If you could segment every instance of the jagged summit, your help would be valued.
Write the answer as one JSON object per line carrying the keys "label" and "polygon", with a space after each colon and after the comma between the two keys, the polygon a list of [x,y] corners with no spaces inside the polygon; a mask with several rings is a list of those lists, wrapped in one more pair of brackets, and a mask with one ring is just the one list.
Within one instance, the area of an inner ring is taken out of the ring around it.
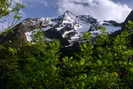
{"label": "jagged summit", "polygon": [[[19,24],[15,26],[15,31],[17,32],[13,34],[17,34],[24,35],[19,37],[23,37],[23,39],[27,39],[27,41],[32,41],[33,37],[32,36],[33,29],[34,31],[36,28],[40,28],[44,29],[42,30],[45,34],[46,37],[51,40],[52,39],[59,39],[62,43],[63,45],[68,46],[73,45],[76,41],[76,43],[82,40],[82,36],[84,32],[89,32],[93,34],[95,38],[99,33],[100,35],[100,30],[96,27],[101,26],[103,26],[110,30],[109,31],[109,32],[113,32],[117,30],[121,29],[121,24],[120,24],[115,21],[109,20],[111,21],[106,21],[100,22],[96,19],[89,15],[78,15],[74,14],[70,11],[67,10],[64,14],[56,18],[32,18],[34,19],[30,18],[25,20]],[[127,18],[133,20],[133,11],[132,11]],[[5,39],[4,37],[1,39]],[[2,42],[2,41],[0,42],[1,44]],[[9,39],[10,41],[10,36]]]}
{"label": "jagged summit", "polygon": [[66,16],[73,17],[77,16],[75,14],[68,10],[64,12],[63,16],[65,17]]}
{"label": "jagged summit", "polygon": [[[117,22],[113,21],[105,21],[101,23],[103,24],[101,24],[97,21],[98,20],[89,15],[76,15],[72,13],[73,12],[67,10],[67,11],[64,12],[64,14],[56,18],[50,18],[52,19],[45,18],[41,18],[41,19],[43,23],[47,23],[47,26],[44,27],[45,35],[50,39],[60,39],[64,45],[71,45],[76,42],[80,40],[81,40],[82,36],[84,32],[90,32],[94,35],[96,36],[96,35],[100,34],[100,30],[96,28],[99,26],[105,26],[107,29],[120,29],[118,25],[117,28],[116,28]],[[28,38],[30,38],[29,36]]]}
{"label": "jagged summit", "polygon": [[64,14],[56,18],[52,19],[51,19],[50,23],[54,23],[55,24],[50,27],[49,28],[51,29],[47,29],[46,34],[47,37],[52,38],[62,39],[64,44],[65,41],[65,44],[73,44],[73,43],[78,41],[79,39],[80,41],[84,32],[90,32],[94,35],[100,34],[100,30],[96,28],[99,26],[104,26],[108,29],[116,29],[113,31],[120,29],[120,25],[117,22],[113,21],[103,21],[101,25],[97,20],[98,19],[96,19],[89,15],[76,15],[72,13],[73,12],[67,10]]}

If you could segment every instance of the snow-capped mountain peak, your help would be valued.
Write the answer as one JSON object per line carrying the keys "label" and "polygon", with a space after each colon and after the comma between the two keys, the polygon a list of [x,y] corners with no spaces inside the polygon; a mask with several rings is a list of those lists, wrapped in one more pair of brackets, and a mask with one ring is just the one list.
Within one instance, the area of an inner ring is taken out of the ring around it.
{"label": "snow-capped mountain peak", "polygon": [[45,30],[44,30],[47,37],[51,39],[53,38],[56,39],[62,39],[64,43],[65,42],[68,44],[66,45],[70,44],[74,44],[72,43],[80,39],[81,39],[82,36],[84,32],[89,32],[93,34],[93,35],[97,35],[101,33],[100,32],[97,28],[99,26],[104,26],[106,27],[118,25],[115,21],[106,21],[102,22],[102,24],[97,21],[98,20],[89,15],[76,15],[69,11],[66,11],[64,14],[56,18],[43,18],[39,19],[41,20]]}
{"label": "snow-capped mountain peak", "polygon": [[100,27],[98,26],[103,26],[108,29],[108,34],[114,35],[117,34],[123,30],[126,26],[126,25],[130,20],[133,21],[133,11],[127,16],[126,20],[122,23],[117,23],[117,22],[112,20],[108,21],[99,21],[91,16],[89,15],[76,15],[69,11],[66,11],[64,14],[58,17],[54,18],[49,17],[43,18],[28,18],[24,20],[12,28],[13,29],[12,33],[8,33],[6,37],[5,35],[0,35],[0,43],[2,43],[7,42],[12,40],[13,41],[17,41],[14,39],[19,39],[23,41],[35,41],[33,34],[38,30],[34,30],[40,28],[41,28],[41,31],[44,32],[45,36],[44,40],[51,41],[54,39],[58,39],[65,47],[71,46],[74,44],[75,44],[82,42],[86,42],[84,41],[86,40],[82,39],[83,33],[88,32],[92,33],[92,34],[94,38],[98,36],[97,35],[101,34],[101,30],[97,29]]}

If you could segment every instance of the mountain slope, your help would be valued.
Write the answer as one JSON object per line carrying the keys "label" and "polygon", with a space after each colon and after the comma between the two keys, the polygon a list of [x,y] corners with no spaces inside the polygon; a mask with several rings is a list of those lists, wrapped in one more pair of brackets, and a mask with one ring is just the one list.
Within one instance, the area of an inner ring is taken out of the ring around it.
{"label": "mountain slope", "polygon": [[[66,11],[64,14],[56,18],[30,18],[26,19],[14,27],[12,33],[10,33],[10,35],[3,36],[2,34],[0,37],[0,43],[4,43],[4,41],[8,41],[7,42],[13,39],[15,41],[17,40],[13,38],[16,38],[25,41],[31,41],[33,40],[32,33],[37,29],[41,28],[43,32],[44,32],[46,37],[51,40],[54,39],[59,39],[64,46],[70,46],[76,43],[83,39],[82,38],[84,32],[89,32],[93,34],[91,35],[98,36],[96,35],[100,34],[100,30],[97,28],[100,26],[102,26],[108,29],[108,33],[111,34],[116,31],[121,30],[122,26],[122,24],[115,21],[109,20],[111,21],[99,21],[91,16],[89,15],[76,15],[69,11]],[[132,20],[132,11],[127,18],[125,22],[126,24],[128,20]]]}

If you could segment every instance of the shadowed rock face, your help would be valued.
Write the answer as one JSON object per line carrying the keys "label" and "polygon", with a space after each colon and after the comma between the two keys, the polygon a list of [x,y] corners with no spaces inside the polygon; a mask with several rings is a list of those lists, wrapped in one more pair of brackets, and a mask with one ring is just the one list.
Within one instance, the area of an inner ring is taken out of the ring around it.
{"label": "shadowed rock face", "polygon": [[133,9],[127,17],[124,23],[125,25],[126,23],[127,25],[128,21],[133,21]]}
{"label": "shadowed rock face", "polygon": [[[130,29],[126,27],[126,24],[128,24],[128,21],[133,21],[133,9],[127,17],[124,23],[123,28],[122,30],[127,29],[128,29],[129,33],[131,31],[132,33],[133,29]],[[133,35],[130,35],[128,39],[130,39],[131,40],[129,44],[129,46],[133,46]]]}
{"label": "shadowed rock face", "polygon": [[[26,41],[26,37],[24,33],[26,31],[23,31],[27,28],[25,26],[20,23],[20,24],[17,25],[13,28],[9,30],[11,31],[7,32],[3,32],[0,36],[0,44],[9,43],[18,41],[16,42],[20,41],[18,42],[22,41],[20,42],[25,41]],[[20,31],[20,29],[21,29],[21,30]],[[28,28],[28,30],[29,30],[29,29]]]}
{"label": "shadowed rock face", "polygon": [[117,21],[110,20],[108,21],[103,21],[106,22],[102,24],[105,25],[110,25],[111,24],[117,27],[118,26],[122,26],[122,24],[120,23],[115,22]]}
{"label": "shadowed rock face", "polygon": [[[26,19],[12,28],[12,31],[5,34],[0,35],[0,44],[7,42],[12,42],[10,41],[21,43],[29,40],[28,39],[27,35],[24,33],[31,32],[36,29],[41,28],[44,32],[46,37],[48,37],[50,39],[59,39],[63,45],[67,47],[70,46],[71,46],[76,43],[77,44],[85,40],[81,39],[84,32],[90,32],[95,37],[100,34],[100,30],[97,28],[100,26],[105,26],[106,28],[119,30],[118,28],[119,26],[121,30],[121,24],[120,24],[115,21],[109,20],[111,21],[103,21],[102,24],[99,22],[94,18],[89,15],[81,15],[77,16],[71,12],[70,11],[66,11],[64,14],[56,18],[30,18]],[[133,20],[133,15],[132,17],[133,12],[133,11],[132,11],[127,18],[125,22],[125,25],[128,21],[129,20]]]}
{"label": "shadowed rock face", "polygon": [[133,21],[133,9],[127,17],[123,24],[122,30],[123,29],[127,28],[126,27],[126,24],[128,24],[128,21]]}
{"label": "shadowed rock face", "polygon": [[11,29],[9,32],[3,32],[0,36],[0,44],[7,43],[11,43],[18,42],[16,43],[20,44],[27,41],[26,35],[25,34],[26,32],[30,32],[34,30],[35,29],[44,27],[48,24],[46,22],[48,21],[46,19],[36,18],[29,18],[27,19],[26,19],[12,28]]}

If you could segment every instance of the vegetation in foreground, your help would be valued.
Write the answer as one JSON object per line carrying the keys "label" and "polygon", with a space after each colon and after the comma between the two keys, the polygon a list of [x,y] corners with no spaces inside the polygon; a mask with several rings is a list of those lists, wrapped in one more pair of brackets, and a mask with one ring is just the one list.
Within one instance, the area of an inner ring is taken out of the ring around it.
{"label": "vegetation in foreground", "polygon": [[[7,45],[0,45],[0,85],[1,89],[108,89],[106,88],[114,89],[118,88],[123,89],[132,89],[133,87],[132,83],[133,81],[133,58],[132,36],[132,32],[128,33],[130,32],[127,30],[125,30],[118,35],[117,36],[111,37],[105,32],[98,36],[94,44],[90,41],[89,41],[80,45],[80,50],[74,52],[68,51],[71,55],[67,56],[63,53],[65,52],[60,51],[62,47],[59,41],[47,42],[43,42],[38,40],[35,44],[27,43],[20,47],[15,47],[5,44]],[[85,39],[91,39],[92,36],[89,33],[85,33]],[[133,27],[132,23],[129,24],[132,26]],[[40,37],[39,35],[35,37]]]}
{"label": "vegetation in foreground", "polygon": [[[133,29],[133,23],[129,21],[129,24],[125,30],[124,30],[119,34],[115,36],[110,36],[105,32],[98,36],[95,42],[93,43],[89,41],[80,45],[79,49],[81,50],[72,52],[68,50],[66,53],[70,53],[72,55],[67,55],[63,52],[61,51],[62,47],[62,46],[59,41],[55,41],[51,42],[41,41],[41,35],[37,35],[37,43],[33,44],[27,42],[25,43],[21,46],[12,46],[12,44],[1,44],[0,47],[0,89],[118,89],[132,89],[133,87],[132,82],[133,84],[133,48],[132,43],[133,33],[128,29]],[[85,39],[92,39],[92,37],[90,33],[85,33],[84,38]],[[3,4],[3,11],[6,10],[5,4]],[[4,16],[8,14],[3,12],[1,16],[5,15]],[[16,43],[16,45],[20,45],[18,44]]]}

